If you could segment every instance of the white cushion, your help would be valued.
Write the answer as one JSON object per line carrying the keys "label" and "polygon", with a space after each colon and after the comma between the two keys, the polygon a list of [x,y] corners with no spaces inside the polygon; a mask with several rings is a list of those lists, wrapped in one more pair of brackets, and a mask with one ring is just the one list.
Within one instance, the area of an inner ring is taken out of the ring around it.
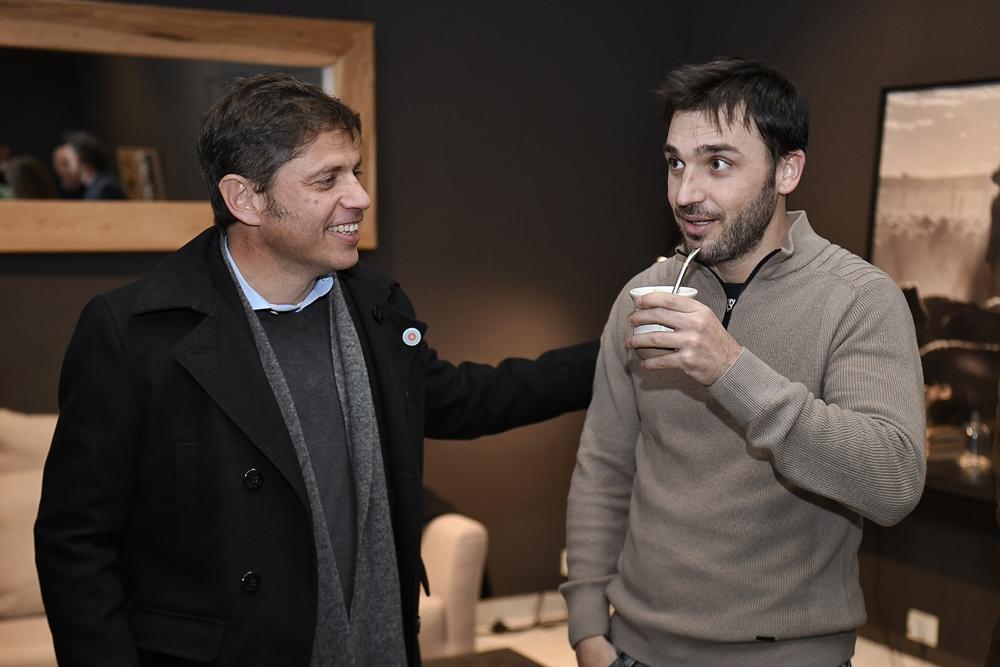
{"label": "white cushion", "polygon": [[435,596],[428,597],[421,591],[419,606],[420,625],[419,640],[422,659],[429,659],[443,656],[446,649],[447,634],[444,601],[441,597]]}
{"label": "white cushion", "polygon": [[0,408],[0,471],[39,469],[43,466],[53,435],[57,418],[56,414],[27,414]]}
{"label": "white cushion", "polygon": [[45,616],[35,616],[0,621],[0,667],[56,667],[56,661],[50,632]]}
{"label": "white cushion", "polygon": [[34,560],[33,537],[33,526],[40,498],[42,471],[38,469],[0,473],[0,575],[0,619],[9,617],[44,613]]}
{"label": "white cushion", "polygon": [[[469,517],[448,513],[435,518],[424,529],[421,544],[421,554],[426,570],[432,594],[430,598],[421,596],[421,619],[420,646],[423,655],[453,656],[471,653],[474,649],[475,606],[479,596],[487,553],[488,537],[486,527]],[[437,625],[427,629],[428,623],[424,616],[425,606],[438,598],[444,615],[441,624],[444,636],[442,647],[437,646]]]}
{"label": "white cushion", "polygon": [[[27,414],[0,408],[0,564],[0,619],[43,613],[43,609],[34,561],[33,528],[40,496],[42,469],[52,438],[57,418],[55,414]],[[0,640],[0,647],[5,647],[8,642]],[[0,667],[6,663],[0,660]]]}

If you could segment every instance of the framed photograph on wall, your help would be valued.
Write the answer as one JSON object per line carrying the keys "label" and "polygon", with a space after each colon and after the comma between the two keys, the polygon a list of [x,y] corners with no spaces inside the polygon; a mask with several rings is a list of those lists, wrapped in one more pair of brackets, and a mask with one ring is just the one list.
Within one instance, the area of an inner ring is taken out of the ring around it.
{"label": "framed photograph on wall", "polygon": [[158,149],[151,147],[123,147],[118,148],[116,152],[118,166],[121,183],[129,199],[136,200],[155,200],[166,199],[161,163]]}
{"label": "framed photograph on wall", "polygon": [[870,249],[872,262],[888,273],[902,287],[913,314],[924,367],[929,424],[967,425],[977,417],[988,425],[995,419],[1000,372],[1000,77],[996,80],[884,90]]}

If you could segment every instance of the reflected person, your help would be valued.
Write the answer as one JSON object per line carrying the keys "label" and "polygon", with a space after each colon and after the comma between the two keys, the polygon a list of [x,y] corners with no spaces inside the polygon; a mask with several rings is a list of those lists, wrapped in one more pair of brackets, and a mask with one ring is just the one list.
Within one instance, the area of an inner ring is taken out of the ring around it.
{"label": "reflected person", "polygon": [[[568,500],[568,581],[561,587],[568,604],[570,637],[581,665],[836,666],[849,663],[865,613],[856,560],[864,518],[889,526],[911,511],[921,496],[925,472],[922,376],[912,320],[901,292],[886,274],[815,233],[804,211],[786,211],[786,202],[803,176],[809,124],[808,103],[791,82],[764,63],[737,58],[724,58],[671,71],[661,91],[666,125],[667,197],[684,240],[676,256],[633,277],[615,301],[602,338],[592,403],[588,411]],[[673,283],[685,254],[700,248],[684,283],[698,290],[697,299],[663,293],[642,296],[634,308],[628,288]],[[656,323],[674,330],[633,335],[633,326]],[[637,347],[669,353],[642,359]]]}
{"label": "reflected person", "polygon": [[75,179],[83,189],[82,200],[125,200],[126,196],[117,179],[108,171],[107,158],[103,147],[92,134],[82,131],[74,131],[66,134],[63,145],[69,152],[68,178],[64,182],[68,187]]}
{"label": "reflected person", "polygon": [[64,199],[82,199],[84,192],[84,187],[80,180],[79,163],[76,154],[67,143],[61,143],[52,152],[52,166],[57,178],[57,188],[59,196]]}
{"label": "reflected person", "polygon": [[549,352],[534,360],[508,359],[494,367],[466,362],[456,366],[438,358],[399,283],[359,261],[357,246],[371,200],[359,181],[361,126],[358,114],[317,87],[285,75],[264,75],[238,81],[203,117],[198,151],[216,222],[142,280],[94,298],[84,310],[66,354],[60,386],[60,416],[47,462],[35,534],[37,561],[43,597],[59,661],[75,665],[418,665],[418,586],[425,577],[421,556],[423,438],[473,438],[584,408],[590,397],[597,342]]}
{"label": "reflected person", "polygon": [[22,155],[10,159],[6,163],[6,170],[8,183],[11,190],[12,197],[16,199],[50,199],[58,196],[53,177],[44,163],[36,157],[31,155]]}

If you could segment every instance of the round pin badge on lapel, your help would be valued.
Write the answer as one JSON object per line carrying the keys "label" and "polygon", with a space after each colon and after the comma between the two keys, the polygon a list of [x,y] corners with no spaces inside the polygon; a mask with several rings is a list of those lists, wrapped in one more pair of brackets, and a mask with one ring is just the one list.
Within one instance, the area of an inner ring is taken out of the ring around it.
{"label": "round pin badge on lapel", "polygon": [[411,327],[403,331],[402,338],[405,345],[412,347],[418,345],[421,339],[421,334],[418,329]]}

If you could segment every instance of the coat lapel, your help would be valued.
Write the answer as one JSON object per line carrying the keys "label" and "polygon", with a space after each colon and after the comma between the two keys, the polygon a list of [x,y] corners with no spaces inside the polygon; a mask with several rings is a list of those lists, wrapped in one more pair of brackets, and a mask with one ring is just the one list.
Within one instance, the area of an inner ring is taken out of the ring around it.
{"label": "coat lapel", "polygon": [[307,508],[308,504],[302,473],[286,426],[262,367],[242,305],[219,248],[219,235],[213,230],[208,230],[169,258],[151,274],[146,286],[133,307],[133,314],[169,309],[188,308],[205,314],[204,319],[173,349],[173,355],[220,408],[284,476]]}
{"label": "coat lapel", "polygon": [[286,425],[263,370],[243,312],[234,313],[222,303],[197,328],[174,349],[174,357],[184,367],[226,414],[264,454],[287,479],[304,504],[309,506],[300,467]]}

